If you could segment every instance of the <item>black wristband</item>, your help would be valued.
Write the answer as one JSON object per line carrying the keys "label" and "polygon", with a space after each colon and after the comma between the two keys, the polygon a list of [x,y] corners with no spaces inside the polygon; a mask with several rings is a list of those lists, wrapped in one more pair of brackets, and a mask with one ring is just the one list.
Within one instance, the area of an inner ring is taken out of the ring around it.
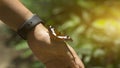
{"label": "black wristband", "polygon": [[37,25],[37,24],[42,23],[44,22],[39,18],[39,16],[35,14],[33,16],[26,21],[25,22],[17,31],[17,32],[25,41],[27,38],[28,33]]}

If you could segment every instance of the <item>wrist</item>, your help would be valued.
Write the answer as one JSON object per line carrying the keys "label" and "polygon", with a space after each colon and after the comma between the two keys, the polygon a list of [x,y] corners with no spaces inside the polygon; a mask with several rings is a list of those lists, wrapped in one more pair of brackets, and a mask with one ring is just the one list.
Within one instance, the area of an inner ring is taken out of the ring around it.
{"label": "wrist", "polygon": [[38,15],[34,14],[24,22],[21,26],[21,27],[18,28],[17,33],[25,40],[27,40],[28,33],[33,29],[35,29],[33,28],[39,24],[39,23],[43,23],[43,22],[39,17]]}
{"label": "wrist", "polygon": [[46,27],[45,28],[43,24],[40,23],[36,25],[28,34],[27,39],[30,40],[36,41],[43,42],[47,44],[50,44],[50,38],[49,33]]}

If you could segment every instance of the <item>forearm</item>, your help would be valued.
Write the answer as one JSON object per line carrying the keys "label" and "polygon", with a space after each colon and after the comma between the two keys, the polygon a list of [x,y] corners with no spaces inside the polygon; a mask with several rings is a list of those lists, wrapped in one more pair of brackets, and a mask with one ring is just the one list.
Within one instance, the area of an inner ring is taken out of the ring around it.
{"label": "forearm", "polygon": [[2,0],[0,1],[2,5],[0,5],[0,19],[14,30],[16,31],[27,19],[33,15],[32,12],[31,12],[26,8],[17,0]]}

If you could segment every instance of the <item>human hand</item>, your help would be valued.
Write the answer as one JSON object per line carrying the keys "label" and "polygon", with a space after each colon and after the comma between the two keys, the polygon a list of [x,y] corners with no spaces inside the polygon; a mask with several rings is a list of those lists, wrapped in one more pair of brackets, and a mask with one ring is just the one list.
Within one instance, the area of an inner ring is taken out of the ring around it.
{"label": "human hand", "polygon": [[28,42],[29,46],[32,50],[33,52],[37,57],[37,58],[45,64],[47,68],[84,68],[84,66],[80,59],[78,57],[74,50],[67,44],[64,41],[64,40],[57,38],[51,34],[49,30],[48,30],[41,24],[37,25],[34,29],[34,30],[31,31],[28,36]]}

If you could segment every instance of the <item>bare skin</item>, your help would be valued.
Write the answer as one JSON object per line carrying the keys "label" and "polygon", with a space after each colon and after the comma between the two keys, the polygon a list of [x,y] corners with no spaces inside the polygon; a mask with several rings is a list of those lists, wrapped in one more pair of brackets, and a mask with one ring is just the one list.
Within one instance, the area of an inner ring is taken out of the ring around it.
{"label": "bare skin", "polygon": [[[48,29],[43,26],[45,25],[39,24],[28,34],[27,41],[29,46],[37,58],[45,64],[47,68],[84,68],[84,66],[82,62],[77,55],[73,49],[69,45],[64,42],[65,40],[58,38],[52,34],[51,33]],[[23,23],[25,21],[33,15],[33,13],[31,12],[26,8],[17,0],[0,0],[0,19],[6,24],[14,30],[17,31],[17,30]]]}

